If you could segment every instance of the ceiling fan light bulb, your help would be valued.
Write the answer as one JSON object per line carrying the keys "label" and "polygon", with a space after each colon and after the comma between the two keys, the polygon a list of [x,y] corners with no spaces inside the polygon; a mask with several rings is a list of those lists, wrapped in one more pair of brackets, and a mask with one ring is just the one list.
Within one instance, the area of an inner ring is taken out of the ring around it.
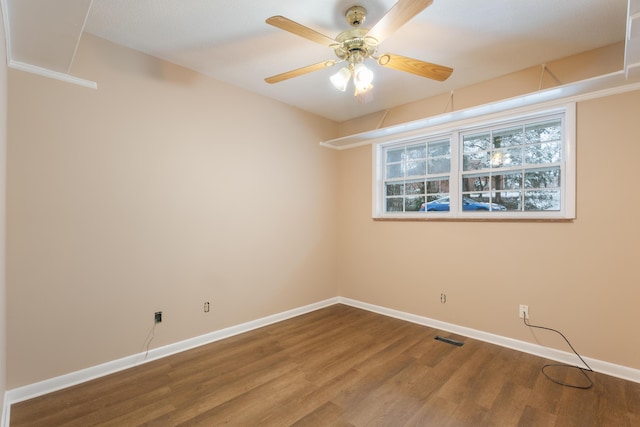
{"label": "ceiling fan light bulb", "polygon": [[331,83],[339,90],[345,92],[349,81],[351,76],[351,72],[348,67],[344,67],[330,77]]}
{"label": "ceiling fan light bulb", "polygon": [[358,89],[363,90],[371,86],[372,81],[374,76],[372,71],[363,64],[359,63],[355,65],[354,72],[354,83]]}

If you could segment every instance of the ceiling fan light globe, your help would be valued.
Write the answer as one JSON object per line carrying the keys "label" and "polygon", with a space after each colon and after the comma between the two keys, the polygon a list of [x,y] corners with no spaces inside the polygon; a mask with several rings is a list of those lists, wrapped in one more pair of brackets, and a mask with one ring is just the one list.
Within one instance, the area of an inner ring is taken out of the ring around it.
{"label": "ceiling fan light globe", "polygon": [[346,90],[349,80],[351,76],[351,72],[348,67],[342,67],[337,73],[333,74],[330,78],[331,83],[339,90],[343,92]]}
{"label": "ceiling fan light globe", "polygon": [[[369,85],[365,87],[359,87],[357,86],[355,87],[354,96],[358,97],[362,97],[364,95],[369,93],[373,89],[373,85],[369,84],[371,85]],[[366,101],[366,99],[365,98],[361,99]]]}
{"label": "ceiling fan light globe", "polygon": [[370,87],[374,77],[373,72],[369,69],[362,63],[357,63],[354,68],[354,83],[356,87],[360,90],[364,90],[369,87]]}

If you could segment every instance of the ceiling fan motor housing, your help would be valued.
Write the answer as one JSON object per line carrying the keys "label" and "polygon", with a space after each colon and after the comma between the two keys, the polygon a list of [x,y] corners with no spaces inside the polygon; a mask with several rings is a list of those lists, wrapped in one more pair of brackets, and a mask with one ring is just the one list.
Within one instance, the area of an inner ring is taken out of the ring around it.
{"label": "ceiling fan motor housing", "polygon": [[334,49],[336,56],[341,60],[348,60],[355,63],[360,62],[365,58],[375,55],[377,49],[377,45],[374,40],[366,37],[368,29],[355,28],[343,32],[336,37],[336,41],[340,43]]}

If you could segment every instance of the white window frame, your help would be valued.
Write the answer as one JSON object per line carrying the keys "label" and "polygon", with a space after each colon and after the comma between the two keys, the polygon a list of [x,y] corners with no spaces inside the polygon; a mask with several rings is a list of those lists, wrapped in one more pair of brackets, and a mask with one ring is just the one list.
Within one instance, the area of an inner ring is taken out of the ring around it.
{"label": "white window frame", "polygon": [[[543,109],[530,108],[451,122],[444,125],[398,135],[391,139],[372,144],[373,170],[373,198],[372,215],[374,219],[412,219],[419,220],[442,219],[469,219],[498,220],[502,219],[545,220],[575,219],[576,215],[576,103],[567,103],[560,106]],[[560,210],[552,211],[463,211],[459,205],[462,191],[461,184],[462,157],[461,152],[461,134],[486,128],[507,126],[516,122],[541,120],[554,115],[562,115],[564,141],[560,165],[561,171],[561,201]],[[450,202],[450,210],[446,212],[385,212],[385,149],[395,146],[410,145],[418,141],[429,141],[450,137],[451,145],[451,164],[449,188]]]}

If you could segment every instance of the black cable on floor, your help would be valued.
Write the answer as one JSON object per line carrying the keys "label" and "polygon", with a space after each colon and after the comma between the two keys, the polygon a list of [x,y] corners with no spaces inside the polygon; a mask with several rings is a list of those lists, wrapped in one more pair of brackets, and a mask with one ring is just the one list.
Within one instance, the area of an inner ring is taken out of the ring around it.
{"label": "black cable on floor", "polygon": [[[542,372],[550,381],[563,386],[581,389],[589,389],[594,386],[593,382],[586,372],[594,372],[591,368],[578,353],[569,341],[560,331],[550,328],[531,324],[527,322],[526,315],[523,319],[525,325],[531,328],[536,328],[554,332],[560,335],[570,347],[573,352],[587,368],[583,368],[578,366],[574,366],[562,363],[544,365],[542,368]],[[545,370],[550,367],[564,367],[574,369],[576,369],[581,372],[583,376],[587,379],[589,385],[578,385],[565,383],[549,376]]]}
{"label": "black cable on floor", "polygon": [[153,327],[151,329],[145,340],[146,345],[146,349],[145,354],[143,360],[147,361],[146,360],[148,356],[149,350],[150,345],[154,338],[155,334],[155,330],[157,322],[154,321]]}

